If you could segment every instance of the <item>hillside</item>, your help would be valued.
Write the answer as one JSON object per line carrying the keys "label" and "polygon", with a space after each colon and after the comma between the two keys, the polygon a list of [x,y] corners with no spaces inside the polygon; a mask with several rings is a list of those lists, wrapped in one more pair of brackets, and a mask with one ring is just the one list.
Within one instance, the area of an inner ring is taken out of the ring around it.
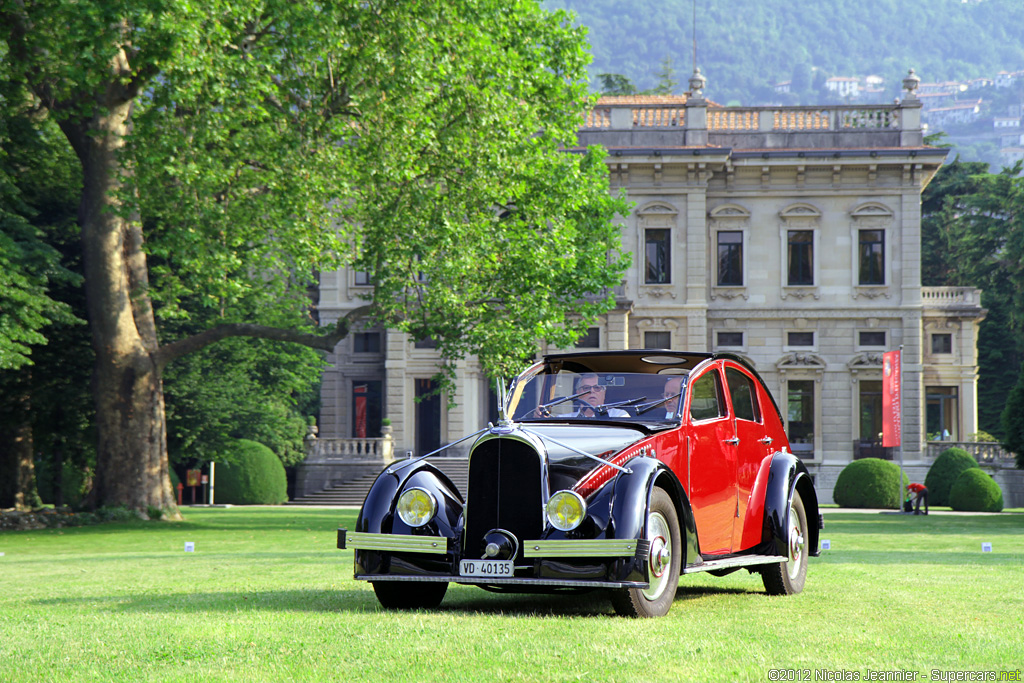
{"label": "hillside", "polygon": [[[835,0],[772,2],[761,0],[696,0],[697,61],[708,80],[706,95],[718,103],[738,105],[781,104],[813,104],[842,101],[824,89],[824,80],[833,76],[858,77],[877,75],[885,80],[879,91],[863,95],[859,101],[868,103],[889,102],[901,95],[900,82],[912,66],[924,82],[993,78],[1001,71],[1024,71],[1024,4],[1017,0]],[[693,0],[545,0],[544,7],[572,11],[578,23],[587,27],[593,56],[590,72],[597,91],[601,72],[625,75],[641,90],[656,88],[666,58],[671,59],[677,92],[683,92],[693,67]],[[951,140],[967,158],[978,157],[995,164],[998,158],[999,140],[979,143],[975,136],[961,139],[957,130],[949,130]],[[973,96],[985,99],[983,116],[1005,115],[1003,102],[993,103],[994,87]],[[776,83],[791,81],[790,93],[776,93]],[[1012,95],[1020,102],[1020,87]]]}
{"label": "hillside", "polygon": [[[697,0],[698,63],[709,80],[709,94],[722,103],[754,104],[774,98],[774,83],[789,80],[801,82],[816,68],[828,76],[881,75],[890,85],[896,85],[910,67],[914,67],[925,82],[991,76],[999,71],[1024,69],[1024,4],[1017,0],[871,0],[839,0],[772,2],[761,0]],[[654,87],[661,61],[670,56],[682,83],[692,70],[693,0],[546,0],[545,7],[566,9],[576,14],[580,23],[588,28],[593,55],[592,74],[607,72],[627,75],[640,89]]]}

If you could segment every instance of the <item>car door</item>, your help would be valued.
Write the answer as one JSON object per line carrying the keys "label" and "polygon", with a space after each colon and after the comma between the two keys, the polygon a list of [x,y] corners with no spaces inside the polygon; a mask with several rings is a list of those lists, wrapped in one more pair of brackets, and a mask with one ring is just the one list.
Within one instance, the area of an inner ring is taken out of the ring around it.
{"label": "car door", "polygon": [[701,554],[706,555],[731,553],[736,500],[736,451],[729,442],[734,438],[721,373],[721,362],[714,362],[689,383],[684,418],[688,423],[688,432],[690,460],[689,495],[694,514]]}
{"label": "car door", "polygon": [[[745,549],[744,525],[747,521],[747,509],[750,504],[750,496],[763,460],[770,454],[772,441],[766,431],[762,408],[756,381],[739,366],[726,363],[725,371],[726,385],[729,395],[730,413],[735,441],[734,447],[736,454],[736,502],[732,542],[733,552]],[[760,540],[760,518],[757,522],[756,539]]]}

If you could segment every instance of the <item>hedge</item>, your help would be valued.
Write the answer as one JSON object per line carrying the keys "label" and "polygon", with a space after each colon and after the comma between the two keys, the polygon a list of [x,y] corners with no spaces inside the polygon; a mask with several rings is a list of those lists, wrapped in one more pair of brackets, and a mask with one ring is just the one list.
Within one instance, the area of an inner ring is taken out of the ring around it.
{"label": "hedge", "polygon": [[250,440],[240,439],[234,442],[231,452],[226,455],[230,462],[217,465],[214,478],[215,494],[215,502],[235,504],[279,504],[287,501],[287,482],[284,466],[274,452],[262,444]]}
{"label": "hedge", "polygon": [[929,505],[949,505],[950,490],[960,474],[966,470],[979,467],[977,461],[965,450],[958,448],[949,448],[939,455],[927,473],[924,483],[928,490],[929,500]]}
{"label": "hedge", "polygon": [[836,482],[833,493],[833,500],[842,507],[861,508],[886,508],[899,509],[902,502],[902,492],[909,481],[905,474],[903,478],[903,487],[899,486],[900,468],[892,462],[875,458],[866,458],[852,462],[842,470]]}
{"label": "hedge", "polygon": [[1003,496],[999,486],[990,475],[979,468],[971,468],[961,473],[952,486],[949,497],[950,504],[954,510],[962,511],[999,512],[1003,509]]}

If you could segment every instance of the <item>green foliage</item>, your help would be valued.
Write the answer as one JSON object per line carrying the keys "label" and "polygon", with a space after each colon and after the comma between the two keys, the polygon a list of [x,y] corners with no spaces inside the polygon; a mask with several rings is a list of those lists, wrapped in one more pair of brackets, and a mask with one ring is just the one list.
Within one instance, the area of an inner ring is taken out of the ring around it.
{"label": "green foliage", "polygon": [[1001,416],[1004,435],[1005,434],[1004,447],[1015,455],[1018,468],[1024,469],[1024,368],[1022,368],[1018,375],[1017,381],[1010,393]]}
{"label": "green foliage", "polygon": [[877,458],[867,458],[851,462],[840,473],[833,491],[833,500],[842,507],[861,508],[892,508],[899,509],[902,501],[902,492],[909,481],[903,475],[903,486],[900,486],[900,469],[895,463]]}
{"label": "green foliage", "polygon": [[282,463],[272,451],[262,444],[250,440],[240,439],[235,441],[223,457],[226,461],[215,468],[215,501],[219,503],[274,505],[287,501],[287,489],[286,474]]}
{"label": "green foliage", "polygon": [[933,505],[948,505],[951,489],[956,480],[963,471],[979,466],[975,458],[963,449],[953,447],[943,451],[936,459],[928,471],[924,483],[929,493],[929,503]]}
{"label": "green foliage", "polygon": [[638,93],[637,88],[629,78],[620,74],[602,73],[597,75],[600,85],[600,91],[602,95],[621,96],[634,95]]}
{"label": "green foliage", "polygon": [[305,457],[303,440],[309,423],[305,416],[316,410],[323,360],[318,352],[301,346],[278,344],[264,340],[236,338],[226,340],[179,359],[167,368],[164,383],[167,400],[168,443],[171,461],[177,463],[215,460],[237,439],[242,438],[260,442],[271,448],[286,466],[297,464]]}
{"label": "green foliage", "polygon": [[949,494],[949,503],[954,510],[961,511],[992,512],[1000,512],[1003,507],[1003,496],[999,486],[990,475],[979,468],[971,468],[961,472],[953,484]]}

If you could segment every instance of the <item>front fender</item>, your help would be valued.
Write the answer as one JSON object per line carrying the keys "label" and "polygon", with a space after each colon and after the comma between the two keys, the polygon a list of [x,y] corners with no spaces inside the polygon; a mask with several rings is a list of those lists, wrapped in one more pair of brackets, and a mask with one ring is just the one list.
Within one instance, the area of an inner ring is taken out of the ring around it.
{"label": "front fender", "polygon": [[646,538],[647,513],[655,486],[663,488],[673,500],[676,509],[684,555],[681,559],[681,567],[694,562],[699,556],[699,548],[693,512],[684,490],[677,478],[665,464],[653,457],[638,457],[629,461],[627,466],[632,472],[620,474],[612,483],[613,496],[611,523],[616,538]]}
{"label": "front fender", "polygon": [[[403,573],[447,571],[457,562],[458,539],[463,525],[463,501],[457,489],[448,477],[436,467],[424,460],[410,465],[391,465],[379,475],[369,490],[356,522],[355,531],[364,533],[440,537],[448,539],[446,551],[442,556],[398,558],[394,553],[371,550],[357,550],[355,558],[356,574],[375,574],[388,573],[395,562],[401,565]],[[413,528],[403,522],[395,510],[401,492],[414,487],[423,488],[431,493],[437,501],[438,509],[434,518],[423,527]]]}
{"label": "front fender", "polygon": [[791,500],[795,492],[799,492],[804,505],[808,523],[810,556],[819,556],[819,507],[815,489],[806,466],[792,453],[783,451],[773,454],[765,492],[763,542],[771,552],[781,556],[788,555],[788,518]]}

